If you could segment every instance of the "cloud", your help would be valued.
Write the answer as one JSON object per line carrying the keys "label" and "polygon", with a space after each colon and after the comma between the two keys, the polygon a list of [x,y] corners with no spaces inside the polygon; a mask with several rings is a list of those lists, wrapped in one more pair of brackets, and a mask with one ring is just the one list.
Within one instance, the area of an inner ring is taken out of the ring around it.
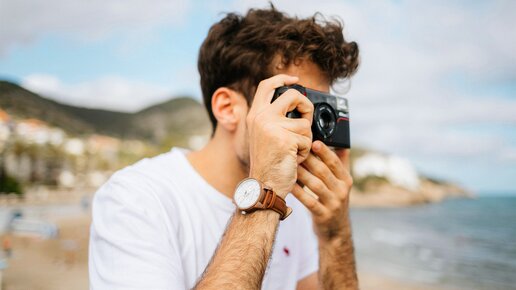
{"label": "cloud", "polygon": [[[314,2],[310,0],[281,0],[273,2],[277,8],[292,15],[309,16],[318,10],[327,16],[339,16],[345,23],[345,38],[359,42],[362,63],[346,96],[350,99],[353,144],[410,157],[424,167],[425,161],[431,160],[437,175],[446,173],[446,167],[459,168],[467,160],[481,165],[488,158],[508,166],[516,165],[516,130],[498,130],[500,126],[516,128],[516,34],[512,31],[515,24],[516,1],[467,2],[463,1],[384,1],[380,2],[331,0]],[[188,15],[189,5],[178,0],[149,2],[145,1],[80,1],[50,0],[45,2],[4,0],[0,12],[0,54],[8,48],[30,42],[44,35],[65,34],[79,41],[94,41],[113,35],[134,39],[151,34],[158,26],[171,24],[180,25]],[[198,78],[194,64],[190,67],[176,67],[169,87],[139,82],[117,76],[105,76],[81,83],[64,83],[52,75],[30,75],[24,79],[23,85],[60,100],[65,100],[74,104],[125,110],[135,110],[176,92],[199,93]],[[228,5],[216,5],[219,10],[245,12],[249,7],[268,7],[266,1],[240,0]],[[492,172],[493,180],[503,175]],[[466,125],[475,129],[465,130],[461,128]]]}
{"label": "cloud", "polygon": [[131,80],[125,79],[119,76],[105,76],[90,81],[70,84],[64,83],[58,78],[52,75],[40,74],[34,74],[26,77],[21,81],[21,85],[26,88],[42,95],[61,102],[78,106],[107,109],[118,111],[136,111],[146,106],[164,101],[170,98],[172,89],[167,87]]}
{"label": "cloud", "polygon": [[183,22],[189,9],[189,2],[177,0],[156,0],[152,1],[138,0],[112,0],[108,1],[96,0],[83,1],[79,0],[53,0],[41,1],[19,0],[3,0],[0,5],[0,56],[15,46],[30,43],[42,36],[47,35],[63,34],[79,41],[95,41],[114,34],[129,38],[133,35],[144,36],[160,25],[172,24],[177,25]]}
{"label": "cloud", "polygon": [[[320,1],[315,4],[309,0],[291,1],[273,1],[277,8],[291,15],[310,16],[318,11],[329,17],[338,15],[344,22],[344,34],[347,39],[359,42],[361,65],[358,72],[351,81],[351,87],[347,95],[350,101],[353,144],[423,160],[431,159],[444,165],[452,159],[456,162],[467,160],[485,160],[486,155],[501,163],[515,165],[516,139],[516,103],[514,85],[516,81],[516,34],[514,33],[516,1],[469,2],[463,1],[410,1],[406,2],[390,1],[375,2],[363,1]],[[263,7],[267,5],[262,1],[234,1],[234,9],[244,13],[249,7]],[[498,134],[498,130],[491,130],[501,125],[515,127],[514,133]],[[509,92],[500,92],[499,86],[508,83],[513,85]],[[461,130],[464,125],[483,127],[483,130]],[[447,174],[443,171],[436,174]]]}

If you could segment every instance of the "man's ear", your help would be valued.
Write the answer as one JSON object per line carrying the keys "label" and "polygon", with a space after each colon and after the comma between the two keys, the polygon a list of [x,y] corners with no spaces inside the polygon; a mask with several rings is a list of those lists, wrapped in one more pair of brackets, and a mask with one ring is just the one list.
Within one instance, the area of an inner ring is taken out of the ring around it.
{"label": "man's ear", "polygon": [[227,87],[221,87],[216,90],[212,96],[211,103],[213,115],[214,115],[217,121],[217,125],[222,127],[228,131],[235,131],[240,121],[245,121],[246,112],[248,111],[247,101],[243,95]]}

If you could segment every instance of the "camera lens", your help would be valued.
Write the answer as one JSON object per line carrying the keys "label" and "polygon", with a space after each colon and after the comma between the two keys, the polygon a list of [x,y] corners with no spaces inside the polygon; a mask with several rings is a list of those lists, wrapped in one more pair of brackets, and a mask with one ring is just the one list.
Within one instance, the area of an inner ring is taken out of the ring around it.
{"label": "camera lens", "polygon": [[320,127],[325,130],[329,130],[333,124],[332,123],[332,119],[330,114],[326,111],[322,112],[321,113],[319,123]]}
{"label": "camera lens", "polygon": [[325,103],[320,103],[315,109],[314,118],[314,122],[316,125],[318,133],[320,134],[322,138],[326,138],[330,137],[333,133],[335,129],[336,122],[336,118],[333,110],[330,105]]}

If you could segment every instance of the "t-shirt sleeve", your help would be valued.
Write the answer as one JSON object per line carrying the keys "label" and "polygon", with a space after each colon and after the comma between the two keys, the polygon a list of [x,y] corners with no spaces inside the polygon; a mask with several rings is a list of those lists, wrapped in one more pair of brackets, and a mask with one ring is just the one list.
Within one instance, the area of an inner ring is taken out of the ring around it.
{"label": "t-shirt sleeve", "polygon": [[150,188],[144,184],[137,184],[130,178],[114,177],[96,192],[93,204],[89,259],[90,290],[115,289],[186,289],[178,245],[177,236],[171,233],[170,226],[165,225],[163,214],[159,209],[158,201],[154,198]]}
{"label": "t-shirt sleeve", "polygon": [[302,224],[297,228],[301,229],[301,249],[300,266],[298,271],[297,280],[301,280],[312,274],[317,272],[319,268],[319,258],[318,245],[317,238],[313,230],[311,216],[308,210],[302,206],[296,210],[302,212],[302,218],[299,218]]}

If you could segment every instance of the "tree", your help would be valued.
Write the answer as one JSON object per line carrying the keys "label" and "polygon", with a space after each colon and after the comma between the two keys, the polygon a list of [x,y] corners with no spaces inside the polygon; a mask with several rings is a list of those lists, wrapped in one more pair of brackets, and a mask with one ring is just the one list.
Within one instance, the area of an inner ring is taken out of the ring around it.
{"label": "tree", "polygon": [[14,193],[18,195],[22,195],[23,193],[22,187],[20,183],[14,178],[7,175],[3,169],[4,168],[0,168],[0,194],[5,194]]}

